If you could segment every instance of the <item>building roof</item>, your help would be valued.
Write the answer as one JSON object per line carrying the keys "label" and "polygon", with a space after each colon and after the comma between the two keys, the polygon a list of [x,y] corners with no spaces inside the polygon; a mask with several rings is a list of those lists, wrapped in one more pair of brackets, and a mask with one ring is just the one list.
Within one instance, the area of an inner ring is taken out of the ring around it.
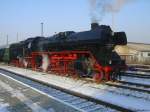
{"label": "building roof", "polygon": [[140,43],[138,43],[128,42],[127,46],[132,49],[143,52],[150,52],[150,44]]}
{"label": "building roof", "polygon": [[0,49],[7,48],[9,48],[10,45],[2,45],[4,46],[0,46]]}

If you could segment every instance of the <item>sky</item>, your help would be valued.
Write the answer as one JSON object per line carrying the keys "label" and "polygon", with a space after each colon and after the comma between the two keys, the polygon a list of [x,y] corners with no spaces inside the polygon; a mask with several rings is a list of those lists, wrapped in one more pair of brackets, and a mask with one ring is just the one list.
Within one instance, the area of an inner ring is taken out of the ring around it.
{"label": "sky", "polygon": [[[44,24],[44,36],[50,36],[54,34],[55,32],[70,31],[77,31],[75,32],[89,30],[90,28],[91,21],[90,10],[89,0],[0,0],[0,45],[5,45],[6,43],[7,38],[7,34],[9,39],[9,43],[12,43],[17,42],[17,32],[18,34],[18,40],[20,41],[30,37],[40,36],[41,34],[41,22],[45,23]],[[113,31],[125,31],[129,42],[133,42],[150,43],[150,0],[133,0],[133,2],[127,3],[119,12],[114,14],[114,18],[115,23]],[[103,15],[102,21],[99,21],[99,24],[104,24],[112,26],[112,14],[110,13],[105,13],[104,17]]]}

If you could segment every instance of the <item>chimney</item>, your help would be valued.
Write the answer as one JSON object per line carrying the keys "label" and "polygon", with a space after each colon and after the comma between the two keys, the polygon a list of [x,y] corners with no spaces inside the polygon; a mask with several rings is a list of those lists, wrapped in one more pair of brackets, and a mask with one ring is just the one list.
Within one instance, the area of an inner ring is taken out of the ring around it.
{"label": "chimney", "polygon": [[98,28],[99,26],[99,24],[97,23],[91,23],[91,30],[94,30]]}

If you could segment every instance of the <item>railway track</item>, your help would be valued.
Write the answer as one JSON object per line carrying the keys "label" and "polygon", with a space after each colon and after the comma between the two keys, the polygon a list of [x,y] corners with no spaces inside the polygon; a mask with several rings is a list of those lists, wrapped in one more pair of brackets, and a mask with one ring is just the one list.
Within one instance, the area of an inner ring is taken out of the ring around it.
{"label": "railway track", "polygon": [[[150,85],[144,84],[130,82],[124,81],[119,80],[121,81],[113,82],[106,82],[101,84],[105,85],[118,88],[126,89],[135,91],[140,92],[146,93],[150,94]],[[86,80],[83,79],[81,80],[88,81],[85,83],[89,83],[93,84],[96,82],[91,81],[93,80],[85,79]]]}
{"label": "railway track", "polygon": [[[150,85],[146,84],[137,83],[131,82],[123,81],[119,80],[121,81],[111,82],[103,82],[105,83],[102,82],[101,84],[113,87],[125,89],[134,91],[146,93],[150,94]],[[86,84],[90,83],[93,84],[96,82],[92,82],[94,81],[89,78],[81,78],[80,80],[86,81],[85,85]]]}
{"label": "railway track", "polygon": [[141,84],[137,83],[128,82],[124,81],[119,81],[116,83],[117,82],[113,83],[111,82],[105,83],[106,85],[115,87],[120,88],[131,90],[139,92],[142,92],[150,94],[150,85]]}
{"label": "railway track", "polygon": [[130,82],[124,81],[119,81],[119,83],[126,85],[132,85],[138,87],[142,87],[148,89],[150,89],[150,85],[137,83]]}
{"label": "railway track", "polygon": [[[126,89],[135,91],[142,92],[150,94],[150,85],[146,84],[137,83],[131,82],[129,82],[120,80],[116,82],[107,82],[103,84],[106,85],[114,87]],[[85,81],[86,80],[88,84],[89,83],[96,83],[91,80],[86,78],[86,79],[81,79]]]}
{"label": "railway track", "polygon": [[133,77],[139,78],[150,79],[150,75],[148,75],[137,73],[125,73],[123,74],[122,75],[122,76]]}
{"label": "railway track", "polygon": [[120,82],[110,82],[104,83],[100,85],[89,86],[96,89],[100,89],[105,92],[109,92],[117,95],[119,95],[135,98],[140,100],[141,99],[143,99],[149,101],[150,101],[150,89],[149,87],[150,85],[146,85],[133,83],[122,81],[118,81]]}
{"label": "railway track", "polygon": [[105,112],[109,111],[110,112],[114,112],[118,111],[125,112],[125,111],[129,112],[133,112],[134,111],[123,107],[106,102],[90,97],[83,94],[78,93],[74,92],[71,91],[57,86],[48,84],[31,78],[28,78],[19,74],[14,73],[7,70],[1,69],[0,68],[0,73],[2,73],[10,77],[20,81],[34,88],[52,96],[69,105],[70,105],[75,108],[79,110],[79,111],[94,112],[98,111]]}

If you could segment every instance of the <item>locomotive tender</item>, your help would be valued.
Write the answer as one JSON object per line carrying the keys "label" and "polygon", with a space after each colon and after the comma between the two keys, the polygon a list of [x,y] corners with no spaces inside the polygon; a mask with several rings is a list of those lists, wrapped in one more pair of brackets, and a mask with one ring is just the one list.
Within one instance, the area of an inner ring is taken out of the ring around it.
{"label": "locomotive tender", "polygon": [[[75,76],[81,76],[92,77],[95,81],[99,81],[103,80],[107,81],[111,80],[115,78],[114,76],[120,73],[120,71],[125,69],[125,64],[118,54],[114,51],[114,47],[117,45],[125,45],[127,44],[127,40],[125,32],[113,32],[109,26],[104,25],[100,25],[96,23],[92,23],[91,26],[91,30],[88,31],[78,32],[71,31],[61,32],[50,37],[44,38],[46,37],[42,37],[28,38],[27,40],[19,42],[20,43],[11,44],[9,48],[9,62],[17,66],[23,67],[27,67],[31,68],[35,70],[40,69],[45,71],[46,72],[50,71],[55,72],[59,74],[65,74]],[[2,52],[0,48],[1,53],[3,53],[3,50]]]}

